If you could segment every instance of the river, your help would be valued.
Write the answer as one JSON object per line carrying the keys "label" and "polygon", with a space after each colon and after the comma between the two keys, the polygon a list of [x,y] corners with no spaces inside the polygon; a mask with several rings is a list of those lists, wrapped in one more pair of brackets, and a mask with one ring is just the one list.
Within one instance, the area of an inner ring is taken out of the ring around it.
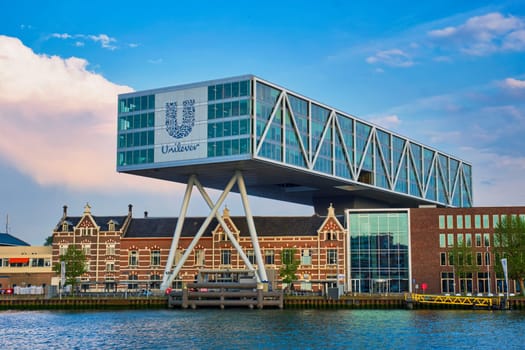
{"label": "river", "polygon": [[29,311],[0,311],[0,348],[5,349],[351,349],[525,349],[525,311],[417,310],[287,310],[201,309],[194,310],[89,311],[85,312]]}

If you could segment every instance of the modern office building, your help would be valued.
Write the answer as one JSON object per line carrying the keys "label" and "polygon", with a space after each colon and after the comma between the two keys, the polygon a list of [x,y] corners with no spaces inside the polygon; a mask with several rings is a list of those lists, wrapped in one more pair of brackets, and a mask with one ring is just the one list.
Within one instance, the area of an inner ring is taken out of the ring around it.
{"label": "modern office building", "polygon": [[[254,247],[259,281],[268,281],[248,200],[247,194],[313,206],[317,214],[321,213],[332,203],[340,215],[347,208],[413,208],[423,205],[434,205],[440,207],[471,207],[473,202],[472,193],[472,170],[470,164],[433,148],[394,133],[252,75],[237,77],[119,95],[117,171],[188,184],[180,215],[183,223],[193,186],[197,186],[210,208],[210,213],[190,245],[191,251],[214,217],[218,218],[217,211],[230,191],[239,192],[243,201],[252,243]],[[182,227],[182,223],[175,230],[163,282],[164,288],[175,278],[189,254],[185,254],[175,268],[171,268]],[[256,270],[222,221],[218,221],[251,271]],[[211,201],[204,188],[223,189],[223,194],[215,204]]]}

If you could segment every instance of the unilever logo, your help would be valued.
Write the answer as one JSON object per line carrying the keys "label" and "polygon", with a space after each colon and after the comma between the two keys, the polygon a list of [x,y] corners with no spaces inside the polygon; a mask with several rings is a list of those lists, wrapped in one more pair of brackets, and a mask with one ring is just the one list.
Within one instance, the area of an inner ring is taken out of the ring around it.
{"label": "unilever logo", "polygon": [[[181,139],[188,136],[192,131],[195,124],[195,99],[188,99],[183,101],[182,117],[182,121],[179,125],[177,111],[177,102],[166,102],[166,119],[165,124],[167,133],[175,139]],[[178,142],[173,145],[164,145],[161,150],[163,154],[172,153],[176,153],[194,151],[199,147],[199,143],[191,144],[182,144]]]}
{"label": "unilever logo", "polygon": [[179,124],[177,118],[177,102],[166,102],[166,129],[169,135],[177,139],[184,138],[190,134],[195,124],[195,100],[193,99],[183,100],[183,111],[182,122],[183,123]]}

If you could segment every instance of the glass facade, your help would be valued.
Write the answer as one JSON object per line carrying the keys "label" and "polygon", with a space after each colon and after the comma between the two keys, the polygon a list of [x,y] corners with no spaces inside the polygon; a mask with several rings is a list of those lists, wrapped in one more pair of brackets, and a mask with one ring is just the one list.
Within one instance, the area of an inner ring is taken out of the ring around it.
{"label": "glass facade", "polygon": [[245,76],[176,87],[119,95],[118,107],[117,169],[121,171],[149,168],[156,163],[185,161],[210,158],[215,162],[235,158],[263,160],[304,171],[313,175],[327,175],[340,182],[342,186],[360,185],[367,188],[376,188],[446,206],[457,207],[471,207],[473,202],[472,193],[472,170],[470,164],[356,118],[337,110],[253,76]]}
{"label": "glass facade", "polygon": [[350,211],[348,215],[350,243],[350,272],[352,283],[357,292],[367,293],[388,292],[409,292],[409,253],[408,212],[404,211],[376,212],[354,212]]}

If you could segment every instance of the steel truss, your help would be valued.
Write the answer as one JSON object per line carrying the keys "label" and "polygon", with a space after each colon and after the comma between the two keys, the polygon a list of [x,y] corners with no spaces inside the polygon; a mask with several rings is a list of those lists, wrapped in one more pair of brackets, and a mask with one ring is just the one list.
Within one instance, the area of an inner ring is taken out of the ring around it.
{"label": "steel truss", "polygon": [[[213,202],[204,188],[197,179],[197,175],[191,175],[188,180],[180,213],[174,233],[172,243],[166,265],[161,286],[161,290],[166,290],[172,283],[196,245],[211,222],[213,218],[216,218],[234,247],[237,251],[249,270],[254,271],[256,276],[257,282],[266,282],[268,280],[261,253],[254,222],[248,200],[246,188],[241,171],[236,171],[226,186],[223,192],[215,204]],[[237,184],[239,192],[241,196],[249,231],[258,269],[251,263],[233,234],[224,221],[218,211],[235,184]],[[171,268],[175,259],[176,253],[193,188],[193,186],[196,186],[211,210],[208,216],[203,223],[180,260],[172,271]]]}

